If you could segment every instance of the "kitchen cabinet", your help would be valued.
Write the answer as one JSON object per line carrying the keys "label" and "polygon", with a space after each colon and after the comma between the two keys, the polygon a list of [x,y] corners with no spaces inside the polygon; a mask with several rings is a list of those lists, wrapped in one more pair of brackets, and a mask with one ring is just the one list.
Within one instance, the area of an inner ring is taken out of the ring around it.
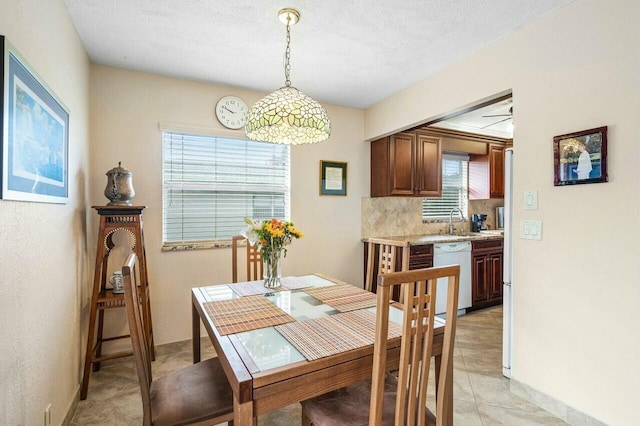
{"label": "kitchen cabinet", "polygon": [[471,155],[469,163],[469,200],[496,198],[504,198],[504,154],[505,146],[497,144],[488,144],[486,155]]}
{"label": "kitchen cabinet", "polygon": [[410,246],[409,270],[413,270],[417,269],[428,268],[433,266],[433,244],[427,244],[425,245],[420,245]]}
{"label": "kitchen cabinet", "polygon": [[[428,268],[433,266],[433,244],[425,244],[423,245],[411,245],[409,251],[409,270]],[[363,280],[366,280],[366,272],[367,266],[366,264],[368,256],[368,245],[365,241],[364,246],[364,265]],[[378,254],[376,251],[374,259],[373,270],[377,272],[378,266]],[[402,254],[400,249],[397,254],[396,266],[401,267],[401,258]],[[377,275],[372,278],[377,281]],[[374,284],[371,288],[377,288]]]}
{"label": "kitchen cabinet", "polygon": [[371,142],[371,197],[400,196],[437,197],[441,196],[441,178],[442,156],[441,138],[417,130],[415,131],[399,133]]}
{"label": "kitchen cabinet", "polygon": [[471,310],[484,308],[502,303],[503,269],[503,240],[482,240],[472,242],[472,305]]}

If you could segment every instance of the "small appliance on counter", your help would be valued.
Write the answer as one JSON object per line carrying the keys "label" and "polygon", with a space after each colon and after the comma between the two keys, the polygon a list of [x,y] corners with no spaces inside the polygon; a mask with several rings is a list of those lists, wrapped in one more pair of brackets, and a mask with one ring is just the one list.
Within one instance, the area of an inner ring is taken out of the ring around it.
{"label": "small appliance on counter", "polygon": [[472,215],[471,224],[471,231],[474,232],[479,232],[486,229],[485,221],[487,220],[487,215],[485,214],[474,214]]}
{"label": "small appliance on counter", "polygon": [[504,229],[504,207],[497,207],[496,210],[496,229]]}

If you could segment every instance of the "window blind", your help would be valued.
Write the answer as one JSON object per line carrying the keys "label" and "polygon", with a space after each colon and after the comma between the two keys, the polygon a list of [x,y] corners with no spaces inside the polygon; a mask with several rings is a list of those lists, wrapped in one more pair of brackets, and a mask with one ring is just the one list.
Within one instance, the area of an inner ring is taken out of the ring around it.
{"label": "window blind", "polygon": [[423,219],[448,218],[452,209],[460,207],[466,219],[468,215],[468,157],[464,156],[458,156],[448,155],[443,157],[442,164],[442,196],[424,198],[422,205],[422,215]]}
{"label": "window blind", "polygon": [[250,141],[163,131],[163,243],[180,243],[229,239],[246,228],[245,217],[259,220],[273,218],[288,220],[290,212],[290,155],[289,146]]}

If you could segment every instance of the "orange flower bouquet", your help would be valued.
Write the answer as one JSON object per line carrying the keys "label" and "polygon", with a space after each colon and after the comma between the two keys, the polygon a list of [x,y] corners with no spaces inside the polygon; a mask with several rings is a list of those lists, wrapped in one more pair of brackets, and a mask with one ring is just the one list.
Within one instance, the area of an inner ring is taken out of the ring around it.
{"label": "orange flower bouquet", "polygon": [[285,246],[291,243],[294,238],[303,238],[302,232],[296,228],[292,222],[275,219],[256,221],[248,218],[244,218],[248,225],[247,229],[242,233],[248,239],[251,244],[257,244],[262,253],[261,255],[264,263],[264,286],[270,288],[275,288],[280,286],[281,271],[281,258],[286,256],[287,250]]}

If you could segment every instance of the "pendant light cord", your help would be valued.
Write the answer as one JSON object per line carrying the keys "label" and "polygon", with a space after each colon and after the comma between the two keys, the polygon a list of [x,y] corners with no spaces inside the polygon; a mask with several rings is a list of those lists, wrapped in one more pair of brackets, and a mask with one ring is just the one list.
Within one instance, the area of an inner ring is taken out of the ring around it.
{"label": "pendant light cord", "polygon": [[286,33],[286,39],[285,62],[285,87],[291,87],[290,74],[290,68],[291,70],[290,61],[290,26],[291,16],[289,15],[287,16]]}

